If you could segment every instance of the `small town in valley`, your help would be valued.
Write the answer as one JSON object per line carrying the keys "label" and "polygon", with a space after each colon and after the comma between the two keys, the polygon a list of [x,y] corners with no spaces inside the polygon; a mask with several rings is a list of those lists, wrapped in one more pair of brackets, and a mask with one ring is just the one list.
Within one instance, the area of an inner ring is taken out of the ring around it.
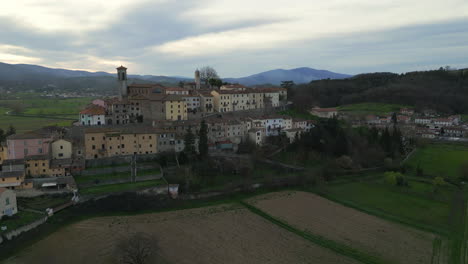
{"label": "small town in valley", "polygon": [[468,2],[455,0],[395,1],[348,0],[344,1],[277,0],[263,1],[162,1],[148,0],[82,1],[18,0],[1,5],[0,16],[0,264],[79,264],[83,263],[110,264],[297,264],[468,264],[468,44]]}

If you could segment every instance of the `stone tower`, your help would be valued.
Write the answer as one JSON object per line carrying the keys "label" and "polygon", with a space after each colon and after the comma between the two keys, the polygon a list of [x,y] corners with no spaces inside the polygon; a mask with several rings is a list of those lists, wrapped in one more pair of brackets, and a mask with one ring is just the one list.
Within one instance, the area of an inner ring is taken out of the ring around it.
{"label": "stone tower", "polygon": [[201,89],[200,71],[197,69],[195,72],[195,77],[196,89],[199,90]]}
{"label": "stone tower", "polygon": [[119,96],[120,100],[127,98],[128,93],[127,80],[127,68],[121,66],[117,68],[118,77],[119,89]]}

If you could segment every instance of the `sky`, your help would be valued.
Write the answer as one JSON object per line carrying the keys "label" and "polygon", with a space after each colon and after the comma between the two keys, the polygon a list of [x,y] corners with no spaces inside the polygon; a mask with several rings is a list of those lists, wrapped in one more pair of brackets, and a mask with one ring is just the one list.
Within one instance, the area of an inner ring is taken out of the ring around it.
{"label": "sky", "polygon": [[0,11],[0,62],[34,64],[58,68],[113,72],[120,65],[127,66],[129,74],[144,74],[178,76],[192,76],[195,69],[207,65],[214,67],[221,77],[241,77],[272,69],[306,67],[350,74],[391,71],[399,73],[409,71],[435,69],[447,65],[456,68],[468,68],[468,1],[462,0],[280,0],[116,0],[111,1],[89,0],[16,0],[3,2]]}

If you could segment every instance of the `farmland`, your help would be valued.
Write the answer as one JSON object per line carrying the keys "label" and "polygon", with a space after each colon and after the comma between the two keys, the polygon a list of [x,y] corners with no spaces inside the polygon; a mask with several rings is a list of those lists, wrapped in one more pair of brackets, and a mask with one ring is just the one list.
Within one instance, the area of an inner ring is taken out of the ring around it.
{"label": "farmland", "polygon": [[430,263],[433,251],[433,242],[436,237],[435,235],[386,221],[357,211],[327,200],[314,194],[302,192],[282,192],[280,193],[273,193],[251,199],[250,203],[262,211],[303,231],[326,238],[380,258],[389,263]]}
{"label": "farmland", "polygon": [[416,151],[405,164],[410,168],[410,172],[415,175],[418,166],[423,170],[423,174],[433,176],[437,176],[448,177],[456,180],[460,174],[460,168],[463,163],[468,161],[468,146],[463,145],[445,144],[432,144],[421,148]]}
{"label": "farmland", "polygon": [[[70,126],[72,122],[78,118],[78,114],[81,109],[91,102],[92,98],[69,98],[65,99],[55,98],[44,98],[37,95],[26,96],[12,99],[4,99],[0,100],[0,128],[5,130],[11,125],[17,129],[17,132],[24,132],[40,128],[44,126],[53,125]],[[18,114],[12,115],[12,109],[21,112]]]}
{"label": "farmland", "polygon": [[49,236],[14,258],[9,259],[5,263],[40,263],[44,262],[65,263],[114,263],[115,244],[121,239],[123,233],[145,232],[155,236],[158,241],[158,263],[312,263],[359,263],[351,259],[337,254],[327,249],[311,243],[287,231],[235,204],[227,204],[219,206],[162,213],[133,216],[105,217],[89,219],[63,228]]}

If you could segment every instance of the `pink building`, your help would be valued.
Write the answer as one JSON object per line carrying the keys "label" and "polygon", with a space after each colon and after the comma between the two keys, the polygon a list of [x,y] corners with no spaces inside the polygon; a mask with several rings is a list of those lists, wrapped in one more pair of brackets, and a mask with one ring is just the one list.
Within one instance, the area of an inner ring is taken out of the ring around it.
{"label": "pink building", "polygon": [[25,157],[37,155],[45,155],[49,153],[49,144],[53,139],[51,135],[43,135],[38,133],[32,132],[28,132],[30,133],[12,135],[7,138],[8,155],[7,156],[8,159],[24,159]]}
{"label": "pink building", "polygon": [[104,100],[100,99],[96,99],[92,101],[92,104],[95,105],[102,106],[100,107],[106,108],[106,102]]}

